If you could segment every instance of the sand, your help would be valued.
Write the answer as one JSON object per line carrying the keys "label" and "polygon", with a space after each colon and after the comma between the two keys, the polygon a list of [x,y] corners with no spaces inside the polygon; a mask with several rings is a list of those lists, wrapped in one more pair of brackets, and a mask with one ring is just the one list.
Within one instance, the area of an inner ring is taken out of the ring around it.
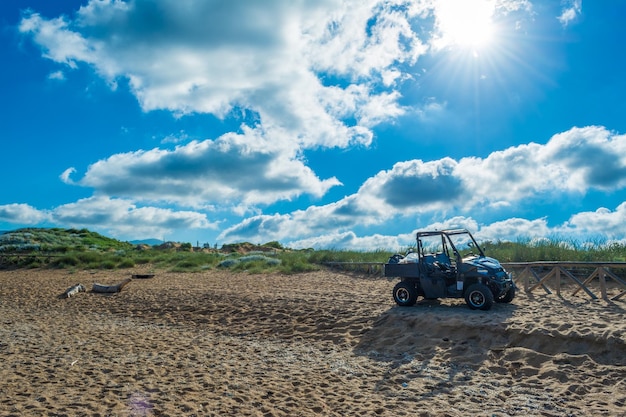
{"label": "sand", "polygon": [[[324,271],[291,276],[234,274],[222,270],[187,275],[157,271],[153,279],[134,279],[119,294],[90,293],[93,283],[114,284],[140,271],[81,271],[22,270],[0,272],[0,416],[268,416],[626,416],[626,301],[591,300],[583,294],[565,299],[550,295],[520,293],[512,304],[497,304],[488,312],[469,310],[462,300],[423,301],[408,309],[394,306],[391,296],[394,280]],[[58,296],[75,283],[83,283],[89,290],[66,300]]]}

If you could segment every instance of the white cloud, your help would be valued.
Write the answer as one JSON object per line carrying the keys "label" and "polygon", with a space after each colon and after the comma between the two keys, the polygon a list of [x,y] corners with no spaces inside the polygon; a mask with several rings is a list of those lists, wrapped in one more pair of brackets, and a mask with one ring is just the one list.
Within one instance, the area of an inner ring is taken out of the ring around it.
{"label": "white cloud", "polygon": [[166,144],[170,143],[175,144],[188,142],[191,140],[189,136],[186,132],[182,131],[181,131],[177,134],[172,134],[168,135],[164,138],[161,141],[162,144]]}
{"label": "white cloud", "polygon": [[612,239],[620,240],[624,240],[626,235],[626,202],[621,204],[613,211],[606,208],[600,208],[592,212],[583,212],[575,214],[566,222],[560,231],[563,234],[567,233],[573,236],[583,236],[596,237],[600,236]]}
{"label": "white cloud", "polygon": [[[548,237],[556,234],[553,229],[550,229],[545,218],[530,220],[519,218],[510,218],[505,220],[499,221],[480,227],[480,229],[475,235],[476,238],[485,241],[508,241],[521,239],[525,239],[533,237]],[[478,230],[477,226],[472,230]]]}
{"label": "white cloud", "polygon": [[32,13],[22,20],[19,27],[20,32],[32,34],[34,41],[44,48],[44,56],[56,62],[62,63],[67,65],[71,68],[77,68],[76,61],[81,61],[93,64],[98,53],[90,47],[88,41],[82,37],[79,33],[73,32],[70,28],[70,23],[63,17],[47,20],[37,13]]}
{"label": "white cloud", "polygon": [[[605,242],[626,242],[626,203],[622,203],[615,211],[602,208],[594,212],[585,212],[574,214],[567,222],[553,227],[549,226],[546,218],[535,219],[511,218],[489,224],[480,225],[471,217],[459,217],[442,222],[432,223],[418,230],[443,230],[453,228],[467,228],[479,242],[492,241],[490,242],[527,240],[534,242],[562,240],[565,244],[576,243],[581,244],[590,243],[594,245]],[[287,246],[295,248],[304,248],[348,250],[363,250],[372,251],[382,249],[393,251],[400,251],[414,244],[417,229],[411,232],[394,236],[377,234],[366,236],[357,236],[352,232],[335,233],[331,232],[327,234],[289,242]]]}
{"label": "white cloud", "polygon": [[48,79],[60,81],[64,81],[65,79],[65,74],[61,71],[54,71],[48,75]]}
{"label": "white cloud", "polygon": [[70,178],[72,174],[76,172],[76,170],[74,167],[70,167],[65,170],[59,177],[63,183],[70,184],[74,184],[73,180]]}
{"label": "white cloud", "polygon": [[[77,184],[94,188],[98,194],[146,202],[167,201],[194,207],[225,203],[240,211],[254,205],[294,199],[306,193],[318,198],[340,182],[334,178],[320,180],[300,157],[303,148],[371,145],[374,126],[406,114],[396,82],[410,77],[402,72],[428,51],[427,42],[414,31],[416,21],[437,12],[437,2],[416,2],[408,0],[329,0],[314,2],[269,1],[248,3],[188,0],[183,8],[177,0],[147,1],[91,0],[72,17],[46,18],[34,12],[26,12],[20,24],[20,32],[33,38],[49,59],[74,68],[85,62],[113,86],[125,79],[144,110],[165,109],[177,114],[211,113],[220,117],[236,117],[236,110],[255,115],[255,126],[242,126],[243,134],[228,133],[216,141],[193,142],[170,151],[159,149],[114,155],[91,165]],[[386,204],[397,204],[360,191],[356,199],[339,203],[346,211],[382,213]],[[433,100],[420,114],[433,115],[442,107]],[[61,180],[72,185],[72,168],[61,174]]]}
{"label": "white cloud", "polygon": [[[419,231],[464,228],[469,230],[479,242],[520,241],[528,240],[534,242],[562,240],[565,244],[576,243],[581,244],[590,243],[594,245],[605,242],[626,242],[626,203],[621,203],[614,212],[603,207],[593,212],[583,212],[575,214],[566,222],[550,227],[546,218],[533,219],[511,218],[487,224],[480,224],[471,217],[458,216],[442,222],[434,222],[418,229]],[[325,234],[287,242],[287,246],[294,248],[303,248],[374,251],[381,249],[391,251],[402,251],[415,244],[417,229],[397,235],[386,235],[376,234],[365,236],[358,236],[353,232],[329,232]]]}
{"label": "white cloud", "polygon": [[349,196],[337,202],[321,206],[311,206],[304,210],[298,210],[288,214],[260,215],[250,217],[235,225],[223,230],[217,239],[221,241],[262,241],[277,240],[282,241],[302,238],[326,234],[330,231],[345,231],[358,224],[378,224],[385,213],[379,208],[360,204],[356,202],[354,196]]}
{"label": "white cloud", "polygon": [[[177,114],[210,113],[223,118],[232,116],[239,107],[257,115],[264,131],[280,128],[287,132],[290,141],[307,148],[371,144],[373,127],[404,114],[396,81],[407,79],[403,71],[428,52],[429,32],[418,33],[413,29],[424,24],[423,19],[440,13],[443,1],[379,0],[327,0],[314,2],[277,0],[245,3],[210,0],[187,0],[183,8],[178,0],[137,0],[126,2],[115,0],[91,0],[72,16],[48,19],[35,12],[26,13],[19,26],[20,32],[29,36],[42,48],[44,56],[74,69],[83,62],[91,67],[114,88],[122,81],[127,82],[144,111],[164,109]],[[498,1],[497,10],[516,10],[521,8],[519,0]],[[477,4],[492,4],[481,0]]]}
{"label": "white cloud", "polygon": [[380,172],[366,181],[358,191],[357,200],[367,201],[367,205],[381,207],[381,211],[399,213],[409,211],[431,211],[443,209],[454,205],[464,198],[463,179],[454,174],[458,163],[450,158],[446,158],[436,161],[424,162],[420,160],[414,160],[396,163],[391,170]]}
{"label": "white cloud", "polygon": [[[583,128],[573,128],[568,131],[553,136],[543,150],[540,162],[545,166],[553,167],[557,165],[567,178],[563,178],[563,186],[573,190],[584,191],[588,188],[593,188],[608,191],[619,189],[626,186],[626,135],[619,135],[597,126],[591,126]],[[549,164],[554,161],[555,165]]]}
{"label": "white cloud", "polygon": [[462,158],[455,173],[462,179],[472,206],[482,203],[492,204],[505,201],[510,204],[529,198],[560,198],[563,194],[576,195],[583,195],[591,189],[606,191],[621,189],[626,185],[626,136],[614,134],[602,127],[591,126],[583,128],[573,128],[568,131],[553,136],[547,144],[543,145],[533,143],[509,148],[500,152],[494,152],[485,159],[473,158]]}
{"label": "white cloud", "polygon": [[397,62],[413,63],[426,52],[427,48],[411,29],[411,20],[428,9],[428,5],[409,1],[369,1],[339,1],[315,20],[307,20],[305,34],[313,41],[308,46],[308,56],[315,70],[356,78],[366,77],[387,69]]}
{"label": "white cloud", "polygon": [[[352,250],[359,251],[366,250],[370,251],[383,250],[388,250],[401,252],[405,252],[408,247],[415,245],[415,233],[393,236],[387,236],[378,234],[361,237],[350,231],[351,232],[336,233],[318,236],[305,239],[292,241],[288,243],[288,247],[302,249],[306,248],[323,249]],[[387,260],[381,258],[381,262]]]}
{"label": "white cloud", "polygon": [[369,127],[375,126],[390,118],[390,116],[397,117],[405,114],[406,110],[399,106],[397,102],[400,95],[398,92],[375,95],[371,95],[368,100],[364,100],[364,104],[360,106],[357,115],[359,121],[362,126]]}
{"label": "white cloud", "polygon": [[567,26],[576,19],[582,14],[582,0],[562,0],[562,9],[561,14],[557,18],[563,26]]}
{"label": "white cloud", "polygon": [[15,204],[0,205],[0,221],[16,224],[29,225],[35,225],[47,221],[49,218],[49,213],[45,211],[39,210],[27,204],[21,204],[13,203]]}
{"label": "white cloud", "polygon": [[[336,178],[321,180],[297,157],[295,149],[283,146],[284,140],[269,141],[256,130],[244,129],[243,135],[227,134],[216,140],[194,141],[171,150],[157,149],[118,154],[92,164],[77,184],[94,188],[97,194],[131,199],[147,202],[172,202],[189,207],[207,207],[218,203],[222,207],[243,205],[248,206],[273,203],[280,200],[289,200],[306,193],[316,197],[322,197],[329,188],[341,184]],[[66,183],[73,171],[71,167],[63,173],[62,178]]]}
{"label": "white cloud", "polygon": [[216,229],[216,224],[208,221],[205,214],[189,211],[177,211],[165,208],[151,207],[139,207],[130,201],[119,199],[112,199],[104,197],[91,197],[57,207],[50,213],[51,221],[70,227],[81,228],[85,227],[106,233],[116,237],[130,237],[135,238],[161,236],[168,234],[175,230],[184,229]]}
{"label": "white cloud", "polygon": [[460,216],[456,216],[440,222],[431,223],[427,226],[423,227],[419,229],[420,231],[433,230],[460,229],[460,228],[467,229],[471,231],[475,231],[479,230],[479,225],[477,221],[470,217]]}
{"label": "white cloud", "polygon": [[[397,102],[399,95],[391,87],[400,74],[396,65],[413,62],[427,50],[412,31],[410,21],[417,13],[408,0],[384,1],[330,0],[315,2],[266,1],[248,3],[190,0],[182,8],[179,1],[172,0],[123,2],[114,0],[91,0],[72,19],[65,17],[49,20],[36,13],[26,14],[20,25],[21,32],[30,35],[49,59],[74,68],[81,62],[90,65],[113,86],[125,78],[145,111],[166,109],[178,114],[209,113],[225,118],[238,106],[259,115],[264,131],[280,128],[288,132],[290,140],[304,147],[329,146],[347,146],[354,143],[369,145],[372,134],[369,128],[404,113]],[[343,114],[332,111],[343,108],[346,100],[354,103],[350,116],[357,115],[357,125],[348,125]],[[345,79],[341,84],[324,86],[319,71],[337,74]]]}
{"label": "white cloud", "polygon": [[[574,128],[554,136],[544,145],[533,143],[491,153],[487,158],[463,158],[458,162],[450,158],[426,162],[415,160],[396,163],[390,170],[382,171],[365,181],[357,192],[334,203],[322,206],[314,206],[285,215],[252,217],[223,231],[220,240],[246,240],[252,237],[259,239],[262,233],[270,240],[305,239],[328,234],[342,234],[358,226],[382,225],[397,217],[433,217],[465,216],[476,210],[503,210],[509,207],[581,196],[590,190],[613,191],[626,187],[626,135],[617,135],[601,127]],[[545,220],[534,220],[528,223],[516,224],[516,218],[504,223],[493,225],[495,239],[501,231],[517,229],[520,235],[541,233],[547,228]],[[455,227],[452,223],[461,223],[458,217],[454,218],[438,228]]]}

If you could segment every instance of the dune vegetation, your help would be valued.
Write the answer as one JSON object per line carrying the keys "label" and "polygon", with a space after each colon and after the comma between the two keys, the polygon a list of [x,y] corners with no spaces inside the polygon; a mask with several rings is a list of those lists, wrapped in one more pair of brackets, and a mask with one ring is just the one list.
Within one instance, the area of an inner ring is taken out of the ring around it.
{"label": "dune vegetation", "polygon": [[[155,270],[166,270],[174,272],[197,272],[215,268],[252,273],[276,272],[290,274],[314,271],[331,262],[384,263],[394,253],[386,250],[367,251],[295,249],[286,248],[276,241],[261,244],[241,243],[224,245],[220,248],[214,247],[193,247],[191,243],[181,243],[169,242],[156,246],[119,241],[85,229],[37,228],[26,228],[0,234],[0,268],[48,268],[78,270],[93,269],[106,270],[132,268],[143,265]],[[523,240],[513,242],[480,242],[487,255],[505,262],[553,261],[621,262],[626,260],[626,244],[604,242],[585,243],[549,239],[537,241]],[[407,247],[397,251],[403,253],[411,249]]]}

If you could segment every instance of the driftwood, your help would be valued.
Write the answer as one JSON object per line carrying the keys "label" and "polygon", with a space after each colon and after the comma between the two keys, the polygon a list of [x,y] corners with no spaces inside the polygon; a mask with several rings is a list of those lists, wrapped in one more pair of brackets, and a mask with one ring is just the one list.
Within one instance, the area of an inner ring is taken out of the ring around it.
{"label": "driftwood", "polygon": [[105,285],[97,283],[93,284],[92,292],[99,293],[116,293],[121,291],[132,279],[128,278],[120,283],[113,285]]}
{"label": "driftwood", "polygon": [[63,298],[69,298],[79,293],[80,292],[84,292],[86,291],[85,287],[81,284],[79,283],[67,289],[62,295]]}
{"label": "driftwood", "polygon": [[154,274],[133,274],[132,277],[134,279],[147,279],[152,278],[156,275]]}

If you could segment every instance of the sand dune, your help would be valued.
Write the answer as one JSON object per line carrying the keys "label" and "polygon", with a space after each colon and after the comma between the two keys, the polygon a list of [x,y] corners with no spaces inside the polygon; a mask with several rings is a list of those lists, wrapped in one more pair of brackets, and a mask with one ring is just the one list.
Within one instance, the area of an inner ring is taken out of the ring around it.
{"label": "sand dune", "polygon": [[[159,272],[152,279],[135,279],[118,294],[97,294],[89,291],[93,283],[114,284],[139,271],[83,272],[26,270],[0,272],[0,416],[177,416],[380,416],[566,416],[626,415],[626,303],[591,300],[582,296],[566,299],[550,296],[520,294],[512,304],[498,304],[489,312],[469,310],[461,300],[427,301],[410,308],[397,308],[390,297],[394,281],[325,271],[292,276],[232,274],[223,270],[191,275]],[[79,281],[89,290],[67,299],[58,296]]]}

